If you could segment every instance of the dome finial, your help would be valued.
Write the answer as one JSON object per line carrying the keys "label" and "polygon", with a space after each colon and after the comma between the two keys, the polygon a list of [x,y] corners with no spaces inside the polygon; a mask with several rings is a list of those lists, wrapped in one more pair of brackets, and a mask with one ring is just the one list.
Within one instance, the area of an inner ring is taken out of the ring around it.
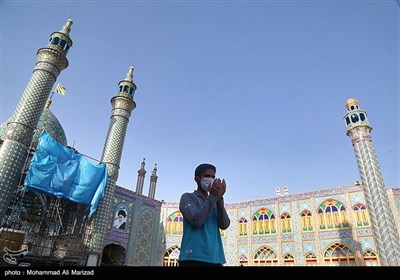
{"label": "dome finial", "polygon": [[126,76],[125,80],[128,81],[133,82],[133,74],[134,68],[131,66],[130,68],[129,66],[129,70]]}
{"label": "dome finial", "polygon": [[346,105],[345,103],[346,108],[352,105],[358,105],[359,103],[359,101],[357,99],[353,98],[349,98],[348,100],[347,98]]}
{"label": "dome finial", "polygon": [[152,174],[153,176],[156,175],[157,169],[157,163],[155,163],[155,165],[152,171]]}
{"label": "dome finial", "polygon": [[65,24],[60,32],[65,34],[68,35],[69,35],[69,33],[71,30],[71,26],[73,23],[74,22],[70,19],[68,19],[66,24]]}

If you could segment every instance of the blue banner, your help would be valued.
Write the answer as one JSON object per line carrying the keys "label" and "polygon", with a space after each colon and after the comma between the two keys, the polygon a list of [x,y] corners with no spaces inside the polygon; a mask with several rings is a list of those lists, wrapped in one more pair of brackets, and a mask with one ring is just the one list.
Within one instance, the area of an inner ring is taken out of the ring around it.
{"label": "blue banner", "polygon": [[33,189],[45,194],[68,199],[75,202],[90,205],[89,219],[96,210],[100,200],[103,196],[107,181],[107,169],[106,164],[102,163],[96,165],[87,160],[84,156],[60,144],[45,131],[43,131],[40,137],[38,146],[34,154],[24,182],[24,186],[26,190]]}

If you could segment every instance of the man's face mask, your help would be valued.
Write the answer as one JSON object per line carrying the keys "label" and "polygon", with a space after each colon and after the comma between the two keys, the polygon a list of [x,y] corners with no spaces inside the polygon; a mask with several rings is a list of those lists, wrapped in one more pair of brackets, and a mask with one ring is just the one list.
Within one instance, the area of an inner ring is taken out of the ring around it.
{"label": "man's face mask", "polygon": [[214,179],[210,177],[205,177],[207,178],[202,178],[201,181],[201,187],[203,190],[203,191],[207,192],[209,187],[210,186],[211,186],[214,180]]}

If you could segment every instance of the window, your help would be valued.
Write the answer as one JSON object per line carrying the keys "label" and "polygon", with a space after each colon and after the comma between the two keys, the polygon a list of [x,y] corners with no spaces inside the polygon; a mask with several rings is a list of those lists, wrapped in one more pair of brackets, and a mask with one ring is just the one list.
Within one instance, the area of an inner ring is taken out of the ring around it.
{"label": "window", "polygon": [[354,124],[355,123],[359,121],[359,118],[357,114],[353,114],[352,116],[351,114],[351,120]]}
{"label": "window", "polygon": [[353,252],[345,245],[344,245],[337,242],[327,248],[324,254],[324,260],[326,265],[331,266],[355,266],[355,257]]}
{"label": "window", "polygon": [[282,233],[291,233],[292,231],[292,223],[291,216],[287,213],[283,213],[285,214],[282,214],[280,218],[281,218],[281,223]]}
{"label": "window", "polygon": [[315,254],[311,252],[308,252],[305,256],[305,265],[308,266],[318,266],[318,263],[317,258]]}
{"label": "window", "polygon": [[369,221],[369,217],[368,212],[366,206],[360,203],[357,203],[353,208],[355,216],[356,224],[357,227],[365,227],[370,225]]}
{"label": "window", "polygon": [[247,229],[247,225],[248,223],[246,218],[243,217],[239,219],[239,236],[247,236],[248,234]]}
{"label": "window", "polygon": [[362,253],[363,259],[365,263],[365,266],[379,266],[379,263],[377,255],[375,252],[369,249],[368,249]]}
{"label": "window", "polygon": [[183,231],[183,217],[179,210],[169,216],[166,223],[166,234],[171,235],[182,235]]}
{"label": "window", "polygon": [[310,211],[306,210],[304,210],[301,214],[301,221],[302,231],[305,232],[309,231],[313,231],[313,226],[312,215]]}
{"label": "window", "polygon": [[180,251],[179,247],[176,245],[171,247],[165,251],[163,257],[163,261],[162,266],[178,266],[178,262]]}
{"label": "window", "polygon": [[240,254],[239,261],[240,266],[248,266],[248,260],[246,256],[242,254],[241,256]]}
{"label": "window", "polygon": [[344,207],[342,203],[332,199],[329,199],[322,203],[318,210],[318,215],[319,229],[322,230],[349,228],[349,224],[348,219],[346,208]]}
{"label": "window", "polygon": [[274,214],[269,210],[265,208],[262,208],[256,212],[253,216],[253,221],[252,225],[253,229],[253,235],[258,235],[275,234],[276,232],[276,223]]}
{"label": "window", "polygon": [[254,257],[253,262],[255,266],[276,266],[278,265],[278,261],[276,253],[270,248],[265,247],[267,246],[262,246],[254,255]]}
{"label": "window", "polygon": [[293,255],[290,254],[290,253],[286,253],[288,254],[285,254],[283,258],[284,264],[284,266],[294,266],[295,264],[295,260],[293,256]]}
{"label": "window", "polygon": [[60,40],[58,37],[54,37],[52,38],[51,39],[51,43],[54,45],[58,45]]}

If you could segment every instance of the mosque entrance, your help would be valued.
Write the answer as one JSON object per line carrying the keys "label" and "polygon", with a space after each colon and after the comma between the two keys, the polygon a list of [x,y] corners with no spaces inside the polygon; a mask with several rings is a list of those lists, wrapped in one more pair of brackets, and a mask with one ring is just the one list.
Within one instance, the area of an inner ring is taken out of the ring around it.
{"label": "mosque entrance", "polygon": [[109,245],[108,245],[104,248],[102,258],[102,262],[101,266],[123,266],[124,264],[126,250],[121,246],[116,244],[111,244]]}

